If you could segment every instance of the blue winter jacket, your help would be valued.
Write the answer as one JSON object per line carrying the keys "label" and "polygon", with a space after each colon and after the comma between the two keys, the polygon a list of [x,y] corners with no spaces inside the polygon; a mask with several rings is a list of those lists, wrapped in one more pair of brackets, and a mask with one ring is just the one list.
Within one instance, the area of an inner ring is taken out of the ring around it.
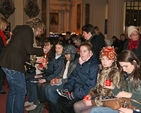
{"label": "blue winter jacket", "polygon": [[61,71],[62,70],[64,65],[64,61],[65,57],[63,56],[61,56],[58,58],[56,60],[54,56],[49,62],[48,67],[45,71],[44,69],[44,73],[43,78],[47,80],[45,81],[49,81],[58,76]]}
{"label": "blue winter jacket", "polygon": [[93,55],[90,59],[82,64],[82,65],[78,63],[76,67],[73,71],[68,78],[66,83],[65,83],[63,88],[66,89],[67,89],[71,92],[73,92],[74,97],[80,98],[80,99],[84,97],[84,96],[88,94],[92,87],[93,88],[96,84],[97,80],[98,68],[98,62],[95,55]]}

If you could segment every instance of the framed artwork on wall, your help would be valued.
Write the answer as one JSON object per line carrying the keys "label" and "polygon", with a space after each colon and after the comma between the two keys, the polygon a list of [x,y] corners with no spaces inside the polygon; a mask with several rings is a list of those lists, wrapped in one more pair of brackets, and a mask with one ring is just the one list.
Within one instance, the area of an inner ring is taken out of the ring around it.
{"label": "framed artwork on wall", "polygon": [[50,25],[58,25],[59,20],[59,16],[58,13],[50,13]]}

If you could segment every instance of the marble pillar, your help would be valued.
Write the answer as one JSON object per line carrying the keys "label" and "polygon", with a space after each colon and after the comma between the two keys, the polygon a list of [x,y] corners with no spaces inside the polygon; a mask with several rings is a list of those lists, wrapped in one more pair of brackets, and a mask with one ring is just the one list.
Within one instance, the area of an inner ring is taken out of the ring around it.
{"label": "marble pillar", "polygon": [[108,30],[107,37],[107,38],[111,40],[113,35],[114,36],[115,36],[119,38],[120,34],[123,33],[124,23],[123,24],[124,20],[123,21],[124,17],[123,19],[124,11],[124,0],[108,0],[108,25],[107,32]]}
{"label": "marble pillar", "polygon": [[50,23],[49,17],[50,19],[50,0],[46,0],[46,36],[48,37],[50,34],[49,23],[50,25],[49,21]]}

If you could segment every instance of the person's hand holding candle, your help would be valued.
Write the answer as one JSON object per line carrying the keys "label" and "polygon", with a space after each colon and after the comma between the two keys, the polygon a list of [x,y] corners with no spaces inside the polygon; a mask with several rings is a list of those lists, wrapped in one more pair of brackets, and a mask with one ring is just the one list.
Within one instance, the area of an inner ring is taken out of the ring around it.
{"label": "person's hand holding candle", "polygon": [[91,106],[92,104],[91,99],[91,95],[86,95],[83,99],[83,104],[84,102],[85,106]]}

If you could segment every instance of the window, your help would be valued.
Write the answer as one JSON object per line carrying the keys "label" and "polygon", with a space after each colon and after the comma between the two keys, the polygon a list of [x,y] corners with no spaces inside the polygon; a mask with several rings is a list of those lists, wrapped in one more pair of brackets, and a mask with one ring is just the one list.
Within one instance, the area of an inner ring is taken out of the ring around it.
{"label": "window", "polygon": [[141,0],[132,0],[134,1],[130,1],[126,2],[126,24],[125,22],[126,26],[134,25],[135,26],[141,26]]}

